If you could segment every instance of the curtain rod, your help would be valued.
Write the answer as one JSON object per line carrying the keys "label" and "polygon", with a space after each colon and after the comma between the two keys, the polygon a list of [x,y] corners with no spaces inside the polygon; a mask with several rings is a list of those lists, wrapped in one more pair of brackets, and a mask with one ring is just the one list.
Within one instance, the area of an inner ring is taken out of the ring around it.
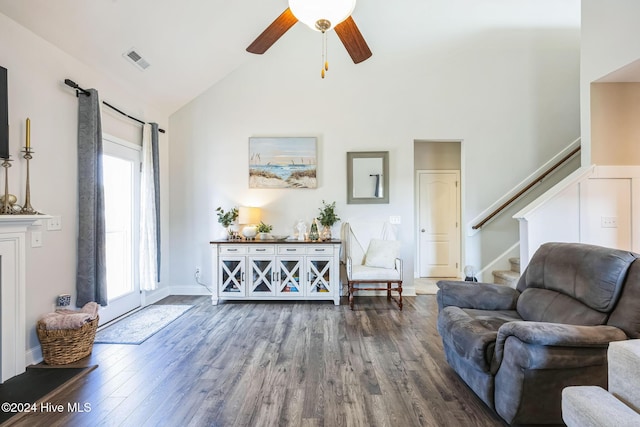
{"label": "curtain rod", "polygon": [[[114,110],[122,115],[143,125],[148,123],[136,118],[129,115],[117,108],[105,101],[102,101],[103,104]],[[82,88],[75,82],[69,79],[65,79],[64,83],[68,86],[76,90],[76,95],[77,97],[79,92],[80,92],[86,95],[90,95],[88,91]],[[158,131],[161,133],[165,133],[164,129],[159,128]]]}

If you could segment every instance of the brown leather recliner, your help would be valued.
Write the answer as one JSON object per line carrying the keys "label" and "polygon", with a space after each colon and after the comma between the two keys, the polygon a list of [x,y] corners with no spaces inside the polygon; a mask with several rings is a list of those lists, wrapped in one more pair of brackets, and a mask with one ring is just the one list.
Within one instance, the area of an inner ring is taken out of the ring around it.
{"label": "brown leather recliner", "polygon": [[591,385],[607,386],[607,350],[609,342],[640,337],[640,262],[635,261],[640,255],[625,251],[578,243],[546,243],[537,250],[520,279],[516,289],[496,284],[447,281],[438,282],[438,330],[442,338],[447,361],[474,392],[510,424],[561,424],[561,393],[564,386]]}

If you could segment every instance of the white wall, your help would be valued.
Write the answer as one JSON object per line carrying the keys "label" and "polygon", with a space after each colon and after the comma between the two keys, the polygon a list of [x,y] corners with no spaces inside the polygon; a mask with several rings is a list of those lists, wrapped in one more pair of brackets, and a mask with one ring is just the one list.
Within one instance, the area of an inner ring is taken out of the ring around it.
{"label": "white wall", "polygon": [[[382,28],[361,28],[375,55],[358,66],[351,63],[333,33],[329,35],[330,70],[325,80],[319,78],[319,37],[302,26],[295,26],[264,55],[256,57],[171,116],[171,285],[197,291],[193,278],[194,266],[203,266],[203,278],[210,283],[209,241],[221,233],[213,210],[246,204],[262,206],[266,222],[272,223],[278,233],[290,232],[296,217],[308,220],[317,213],[322,200],[336,201],[338,215],[345,220],[401,215],[400,238],[404,242],[405,274],[409,286],[414,266],[414,192],[413,157],[415,140],[463,140],[463,223],[476,215],[577,137],[579,132],[579,2],[496,2],[498,7],[462,0],[451,2],[409,2],[386,16]],[[319,187],[315,190],[249,190],[247,176],[248,138],[252,136],[317,136],[319,140]],[[346,151],[388,150],[390,154],[391,202],[387,205],[346,205]],[[466,264],[479,265],[481,237],[477,236],[466,242]],[[385,46],[384,31],[403,31],[408,35],[403,45]],[[549,18],[559,20],[550,25]]]}
{"label": "white wall", "polygon": [[584,212],[579,221],[581,228],[581,237],[580,241],[610,247],[627,250],[632,250],[632,216],[631,205],[634,199],[638,199],[638,188],[632,188],[632,177],[604,177],[596,179],[589,179],[581,187],[581,212]]}
{"label": "white wall", "polygon": [[580,75],[581,132],[583,145],[582,156],[582,166],[591,165],[591,83],[635,61],[640,59],[640,40],[637,19],[640,14],[640,3],[636,0],[582,0],[582,39]]}
{"label": "white wall", "polygon": [[[70,78],[84,87],[98,89],[101,97],[136,117],[159,122],[165,128],[169,118],[160,116],[153,108],[135,95],[135,89],[119,85],[100,72],[91,69],[25,29],[0,13],[0,64],[8,69],[9,83],[10,153],[15,161],[9,171],[10,191],[18,196],[19,204],[24,200],[25,170],[19,151],[24,144],[26,118],[30,116],[32,148],[35,152],[31,165],[31,202],[34,208],[43,213],[62,216],[63,230],[47,232],[46,225],[38,228],[43,234],[43,248],[27,248],[26,300],[27,351],[39,346],[34,326],[38,317],[52,310],[57,294],[71,293],[75,302],[77,181],[77,102],[74,91],[63,84],[64,78]],[[103,131],[133,138],[135,132],[129,124],[105,111]],[[161,136],[161,151],[164,187],[168,189],[167,136]],[[164,241],[163,252],[168,255],[168,222],[163,224]],[[168,191],[164,191],[162,197],[164,218],[168,218]],[[162,268],[165,280],[169,273],[168,262]]]}

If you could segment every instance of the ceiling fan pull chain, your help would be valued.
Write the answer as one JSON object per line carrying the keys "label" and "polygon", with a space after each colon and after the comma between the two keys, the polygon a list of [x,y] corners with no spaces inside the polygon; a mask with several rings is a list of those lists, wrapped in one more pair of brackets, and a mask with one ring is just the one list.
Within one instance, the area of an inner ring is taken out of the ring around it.
{"label": "ceiling fan pull chain", "polygon": [[325,71],[328,71],[328,62],[326,58],[327,56],[326,36],[326,32],[322,30],[322,65],[321,76],[324,80],[325,76]]}
{"label": "ceiling fan pull chain", "polygon": [[329,68],[328,63],[328,53],[327,36],[325,31],[323,35],[324,39],[324,53],[325,57],[324,66],[325,71],[328,71]]}

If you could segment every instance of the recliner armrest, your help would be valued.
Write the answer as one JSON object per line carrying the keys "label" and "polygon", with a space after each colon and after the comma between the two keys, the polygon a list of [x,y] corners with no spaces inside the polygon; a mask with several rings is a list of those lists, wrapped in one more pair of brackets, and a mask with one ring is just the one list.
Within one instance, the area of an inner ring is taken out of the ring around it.
{"label": "recliner armrest", "polygon": [[553,346],[582,347],[608,347],[609,342],[624,340],[628,339],[625,333],[617,327],[604,325],[588,326],[543,322],[524,321],[516,321],[503,324],[498,331],[498,335],[496,343],[496,350],[510,334],[517,337],[522,341],[529,344]]}
{"label": "recliner armrest", "polygon": [[499,328],[495,346],[494,357],[492,363],[492,373],[496,372],[503,360],[505,343],[509,337],[517,337],[522,343],[538,346],[583,348],[607,348],[610,342],[629,339],[625,333],[617,327],[604,325],[588,326],[542,322],[524,321],[512,321],[504,324]]}
{"label": "recliner armrest", "polygon": [[438,281],[437,285],[439,289],[437,293],[437,298],[439,310],[441,310],[445,307],[452,306],[463,308],[486,310],[515,310],[518,297],[520,292],[507,286],[487,283],[483,283],[459,281]]}

